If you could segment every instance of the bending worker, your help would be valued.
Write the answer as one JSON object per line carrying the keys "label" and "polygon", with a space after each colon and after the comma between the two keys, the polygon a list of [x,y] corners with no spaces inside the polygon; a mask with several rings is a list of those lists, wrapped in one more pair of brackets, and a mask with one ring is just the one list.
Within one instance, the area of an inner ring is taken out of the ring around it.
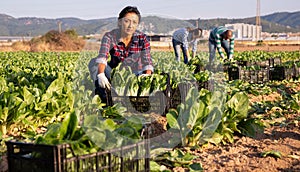
{"label": "bending worker", "polygon": [[198,28],[194,29],[188,27],[186,28],[181,28],[177,30],[173,33],[172,41],[173,49],[174,47],[175,56],[177,61],[180,61],[181,57],[180,56],[180,48],[182,51],[184,59],[184,63],[187,64],[190,58],[189,49],[189,44],[191,44],[193,45],[192,50],[192,57],[195,57],[197,49],[197,45],[198,41],[202,34],[202,29]]}
{"label": "bending worker", "polygon": [[221,58],[224,60],[226,59],[222,50],[223,47],[225,51],[228,59],[229,60],[231,60],[233,58],[234,50],[234,36],[231,30],[223,26],[218,26],[220,27],[213,28],[210,33],[209,38],[209,63],[211,66],[215,59],[216,50],[216,48]]}

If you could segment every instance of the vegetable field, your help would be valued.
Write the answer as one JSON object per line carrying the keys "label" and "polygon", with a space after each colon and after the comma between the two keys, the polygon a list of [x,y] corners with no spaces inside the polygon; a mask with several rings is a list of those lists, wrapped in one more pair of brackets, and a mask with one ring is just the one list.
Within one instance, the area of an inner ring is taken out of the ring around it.
{"label": "vegetable field", "polygon": [[[81,156],[134,144],[145,139],[145,131],[149,131],[150,153],[150,171],[295,171],[300,170],[300,133],[299,125],[300,117],[300,55],[299,51],[283,52],[257,51],[236,52],[235,63],[218,61],[211,68],[207,68],[208,53],[201,52],[187,64],[175,61],[173,52],[152,52],[155,71],[153,75],[146,77],[137,77],[127,68],[118,68],[112,72],[112,77],[111,106],[106,106],[94,92],[94,86],[88,66],[90,60],[97,56],[97,52],[90,51],[82,52],[0,52],[0,128],[1,148],[3,171],[7,170],[6,161],[6,141],[17,141],[50,145],[69,144],[74,152],[67,152],[68,158],[75,155]],[[146,157],[146,152],[141,151],[139,156]],[[261,70],[267,71],[267,75],[262,75]],[[34,158],[41,155],[33,154]]]}

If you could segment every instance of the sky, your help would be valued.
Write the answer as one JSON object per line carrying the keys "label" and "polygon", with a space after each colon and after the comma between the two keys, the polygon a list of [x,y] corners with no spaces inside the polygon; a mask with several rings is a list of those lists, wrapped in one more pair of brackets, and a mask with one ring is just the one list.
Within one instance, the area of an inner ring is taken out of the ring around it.
{"label": "sky", "polygon": [[[0,0],[0,13],[9,15],[16,18],[23,17],[39,17],[53,19],[65,17],[74,17],[82,19],[98,19],[110,17],[117,17],[119,13],[125,6],[129,5],[138,7],[139,10],[143,16],[154,15],[162,17],[167,17],[181,19],[196,19],[201,18],[201,19],[224,18],[239,18],[252,17],[256,16],[256,5],[257,0]],[[260,12],[261,16],[271,14],[277,12],[293,12],[300,11],[300,0],[260,0]]]}

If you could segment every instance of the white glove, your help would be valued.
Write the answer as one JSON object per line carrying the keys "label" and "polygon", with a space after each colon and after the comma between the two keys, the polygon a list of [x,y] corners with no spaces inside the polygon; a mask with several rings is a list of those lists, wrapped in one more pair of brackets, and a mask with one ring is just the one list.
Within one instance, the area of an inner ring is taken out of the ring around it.
{"label": "white glove", "polygon": [[152,75],[150,74],[142,74],[138,76],[142,77],[146,77]]}
{"label": "white glove", "polygon": [[225,59],[225,56],[223,55],[221,55],[221,59]]}
{"label": "white glove", "polygon": [[106,88],[110,90],[111,89],[111,85],[108,80],[104,73],[101,73],[97,75],[98,81],[99,86],[102,88]]}

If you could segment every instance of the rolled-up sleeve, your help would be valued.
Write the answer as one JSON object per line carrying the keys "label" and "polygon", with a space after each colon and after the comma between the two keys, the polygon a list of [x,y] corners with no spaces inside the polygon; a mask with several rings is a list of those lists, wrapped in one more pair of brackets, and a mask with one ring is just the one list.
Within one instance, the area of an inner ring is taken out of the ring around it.
{"label": "rolled-up sleeve", "polygon": [[142,50],[142,67],[143,65],[142,69],[143,71],[147,70],[151,70],[153,73],[154,69],[153,64],[150,51],[151,51],[150,41],[148,40],[147,36],[144,36],[144,46]]}
{"label": "rolled-up sleeve", "polygon": [[107,65],[107,60],[110,49],[111,41],[111,37],[106,33],[103,37],[102,39],[100,48],[98,56],[96,60],[96,63],[99,63]]}
{"label": "rolled-up sleeve", "polygon": [[184,32],[182,43],[183,43],[183,48],[184,46],[187,50],[189,47],[188,36],[188,32]]}
{"label": "rolled-up sleeve", "polygon": [[224,55],[222,51],[221,42],[221,38],[219,34],[216,34],[216,38],[217,50],[219,54],[223,59]]}
{"label": "rolled-up sleeve", "polygon": [[197,48],[199,39],[195,39],[192,43],[193,47],[192,45],[192,50],[193,52],[197,52]]}

